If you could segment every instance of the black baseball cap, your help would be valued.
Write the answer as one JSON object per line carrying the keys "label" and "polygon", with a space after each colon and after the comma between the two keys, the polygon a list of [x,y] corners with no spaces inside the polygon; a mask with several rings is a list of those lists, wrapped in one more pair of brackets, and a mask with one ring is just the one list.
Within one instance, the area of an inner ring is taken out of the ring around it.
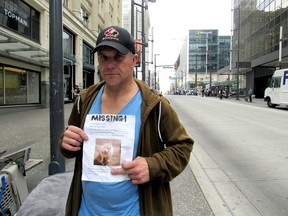
{"label": "black baseball cap", "polygon": [[93,51],[93,53],[97,52],[99,50],[103,47],[106,46],[114,48],[122,54],[127,54],[130,50],[134,55],[135,53],[135,42],[133,36],[125,29],[121,27],[117,26],[111,26],[102,30],[99,34],[96,42],[96,46]]}

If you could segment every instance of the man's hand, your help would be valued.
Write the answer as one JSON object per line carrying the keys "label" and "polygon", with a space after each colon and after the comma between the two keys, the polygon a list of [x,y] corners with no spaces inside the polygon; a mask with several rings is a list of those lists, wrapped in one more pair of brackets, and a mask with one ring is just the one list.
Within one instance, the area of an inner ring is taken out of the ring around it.
{"label": "man's hand", "polygon": [[116,168],[112,169],[111,173],[114,175],[121,174],[128,174],[128,176],[131,180],[133,184],[141,184],[145,183],[149,181],[149,171],[147,161],[142,157],[137,157],[135,160],[131,161],[127,161],[123,162],[122,167],[123,168]]}
{"label": "man's hand", "polygon": [[86,133],[80,128],[75,126],[69,126],[64,133],[64,134],[62,142],[62,147],[67,150],[72,151],[78,151],[81,149],[83,141],[88,139],[88,137]]}

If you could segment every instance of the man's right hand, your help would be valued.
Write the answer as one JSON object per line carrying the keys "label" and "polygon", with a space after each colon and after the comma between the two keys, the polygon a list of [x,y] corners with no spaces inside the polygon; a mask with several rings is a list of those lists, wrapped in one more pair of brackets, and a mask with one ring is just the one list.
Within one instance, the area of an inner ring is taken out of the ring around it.
{"label": "man's right hand", "polygon": [[80,128],[75,126],[70,125],[72,126],[68,126],[68,127],[64,133],[62,143],[62,147],[67,150],[70,151],[79,151],[81,148],[84,141],[88,139],[88,138],[87,134]]}

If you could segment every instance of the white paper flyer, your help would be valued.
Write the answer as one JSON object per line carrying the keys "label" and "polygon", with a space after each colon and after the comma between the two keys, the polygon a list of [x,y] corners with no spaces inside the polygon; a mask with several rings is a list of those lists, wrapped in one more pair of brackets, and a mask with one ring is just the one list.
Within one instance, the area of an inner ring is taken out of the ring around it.
{"label": "white paper flyer", "polygon": [[103,182],[117,182],[127,180],[129,179],[127,175],[111,175],[111,169],[117,167],[121,167],[122,162],[127,161],[131,161],[133,157],[135,126],[135,116],[130,115],[104,114],[91,114],[87,115],[84,127],[84,131],[88,136],[88,140],[83,142],[83,159],[82,180],[86,181]]}

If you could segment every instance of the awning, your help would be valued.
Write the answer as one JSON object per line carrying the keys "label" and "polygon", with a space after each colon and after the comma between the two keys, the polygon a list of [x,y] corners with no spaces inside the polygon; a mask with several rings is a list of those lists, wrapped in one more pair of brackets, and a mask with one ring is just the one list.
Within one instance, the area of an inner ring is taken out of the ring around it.
{"label": "awning", "polygon": [[[237,67],[237,62],[235,66],[234,64],[232,68],[230,71],[230,66],[227,66],[217,71],[217,75],[236,75],[237,73],[238,68]],[[249,71],[251,71],[251,62],[239,62],[239,72],[241,73],[245,73]]]}
{"label": "awning", "polygon": [[49,67],[49,50],[42,49],[39,44],[39,46],[23,41],[23,39],[19,38],[17,38],[11,34],[1,29],[0,30],[0,56],[6,57],[7,58],[11,58],[28,63],[46,67]]}

